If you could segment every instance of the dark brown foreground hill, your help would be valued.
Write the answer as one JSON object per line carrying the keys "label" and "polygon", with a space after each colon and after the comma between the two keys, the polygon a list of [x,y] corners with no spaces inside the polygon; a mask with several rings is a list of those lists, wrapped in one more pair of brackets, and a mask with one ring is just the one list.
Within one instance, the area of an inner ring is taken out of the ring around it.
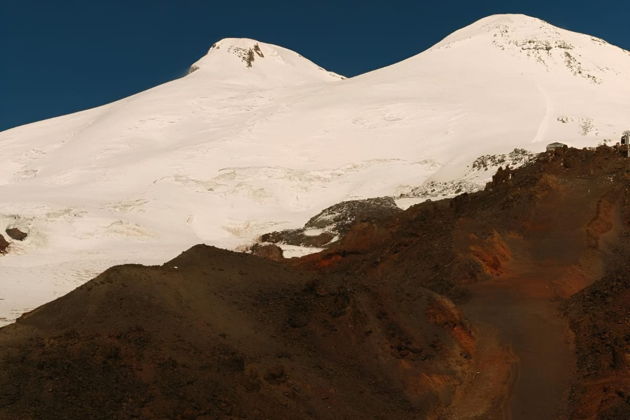
{"label": "dark brown foreground hill", "polygon": [[75,291],[22,317],[15,325],[0,329],[0,419],[109,419],[146,418],[169,419],[557,419],[630,419],[630,240],[630,161],[606,146],[595,151],[566,150],[543,156],[536,162],[515,171],[501,170],[484,192],[417,206],[384,220],[357,223],[329,250],[300,259],[279,262],[198,245],[161,267],[125,266],[112,268]]}
{"label": "dark brown foreground hill", "polygon": [[[4,419],[221,418],[321,418],[326,419],[361,418],[368,413],[375,418],[418,418],[448,400],[447,396],[467,362],[465,350],[453,336],[453,329],[467,330],[455,309],[446,299],[426,290],[416,290],[412,298],[399,303],[395,291],[384,293],[357,279],[302,272],[273,261],[198,245],[162,267],[123,266],[112,268],[76,291],[23,317],[17,324],[0,330],[0,417]],[[407,395],[405,389],[414,386],[417,391]]]}

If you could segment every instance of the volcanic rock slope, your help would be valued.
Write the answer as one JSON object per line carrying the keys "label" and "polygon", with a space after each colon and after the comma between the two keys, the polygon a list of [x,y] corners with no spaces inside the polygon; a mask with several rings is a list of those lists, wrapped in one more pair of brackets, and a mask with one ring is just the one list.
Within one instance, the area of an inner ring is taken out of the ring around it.
{"label": "volcanic rock slope", "polygon": [[601,147],[594,151],[567,150],[540,156],[536,162],[514,171],[498,171],[485,191],[434,203],[425,203],[411,208],[388,223],[359,223],[339,242],[326,251],[302,258],[298,265],[331,272],[353,272],[360,277],[375,276],[398,291],[420,285],[452,298],[458,305],[470,327],[475,344],[471,345],[472,375],[458,385],[448,408],[442,415],[447,418],[580,419],[624,419],[630,416],[630,252],[630,159],[621,156],[618,149]]}
{"label": "volcanic rock slope", "polygon": [[128,265],[115,267],[63,297],[21,317],[15,324],[0,329],[0,419],[115,418],[232,419],[239,418],[398,419],[626,419],[630,413],[630,313],[630,246],[630,163],[614,149],[602,146],[595,151],[566,150],[544,155],[518,170],[499,171],[484,191],[441,201],[423,203],[385,219],[355,223],[340,240],[324,252],[281,262],[199,245],[161,266]]}
{"label": "volcanic rock slope", "polygon": [[[68,291],[112,265],[125,262],[158,263],[199,242],[233,249],[251,242],[261,233],[301,226],[313,214],[343,200],[383,196],[425,196],[432,191],[447,195],[462,189],[472,191],[482,185],[493,171],[474,170],[472,162],[481,155],[505,154],[517,147],[539,152],[548,142],[558,140],[577,146],[594,145],[608,138],[615,139],[628,124],[630,84],[630,53],[591,36],[569,32],[533,18],[519,15],[489,16],[451,35],[430,49],[398,64],[348,79],[329,72],[289,50],[249,39],[223,39],[192,67],[188,76],[105,106],[0,132],[0,224],[19,228],[31,234],[23,243],[11,243],[8,254],[0,259],[0,317],[7,323],[19,314]],[[447,187],[453,179],[460,184],[451,190]]]}

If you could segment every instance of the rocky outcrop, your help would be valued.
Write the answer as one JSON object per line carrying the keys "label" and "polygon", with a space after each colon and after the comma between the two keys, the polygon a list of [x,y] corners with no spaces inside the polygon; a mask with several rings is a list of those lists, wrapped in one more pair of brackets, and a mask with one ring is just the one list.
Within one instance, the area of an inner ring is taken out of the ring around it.
{"label": "rocky outcrop", "polygon": [[276,245],[272,244],[254,244],[251,248],[251,253],[254,255],[276,261],[280,261],[284,259],[283,254],[283,250]]}
{"label": "rocky outcrop", "polygon": [[26,239],[28,235],[20,230],[16,228],[6,228],[5,232],[8,238],[8,239],[0,233],[0,254],[4,254],[8,253],[11,245],[11,240],[16,241],[22,241]]}
{"label": "rocky outcrop", "polygon": [[7,252],[7,250],[10,244],[4,237],[4,236],[0,234],[0,254],[6,254]]}
{"label": "rocky outcrop", "polygon": [[6,228],[6,233],[10,238],[14,240],[21,241],[25,240],[27,238],[28,234],[24,232],[17,228]]}
{"label": "rocky outcrop", "polygon": [[327,247],[347,233],[351,226],[356,223],[370,223],[375,224],[402,212],[396,205],[392,197],[381,197],[371,199],[347,201],[329,207],[310,219],[302,228],[274,232],[262,235],[260,241],[268,243],[275,243],[308,247]]}
{"label": "rocky outcrop", "polygon": [[490,154],[480,156],[476,159],[468,166],[465,174],[460,178],[456,180],[446,181],[439,181],[431,179],[426,181],[421,185],[410,188],[400,194],[399,198],[412,198],[428,200],[438,200],[446,198],[452,198],[461,194],[469,194],[482,190],[487,182],[490,181],[490,177],[498,171],[511,170],[533,163],[538,157],[538,155],[523,149],[516,148],[512,152],[505,154]]}

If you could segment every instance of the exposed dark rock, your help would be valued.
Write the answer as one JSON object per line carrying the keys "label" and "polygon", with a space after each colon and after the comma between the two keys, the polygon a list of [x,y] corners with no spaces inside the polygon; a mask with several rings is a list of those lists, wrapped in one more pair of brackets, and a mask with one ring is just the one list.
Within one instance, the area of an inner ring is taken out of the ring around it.
{"label": "exposed dark rock", "polygon": [[253,50],[259,57],[263,58],[265,56],[260,48],[259,44],[255,44],[253,48]]}
{"label": "exposed dark rock", "polygon": [[324,247],[329,244],[337,236],[332,232],[325,231],[316,235],[309,235],[305,234],[306,229],[291,229],[282,231],[265,234],[261,236],[261,241],[265,242],[285,244],[299,246],[319,248]]}
{"label": "exposed dark rock", "polygon": [[6,231],[7,235],[12,239],[16,240],[21,241],[25,240],[27,238],[28,234],[24,232],[17,228],[7,228]]}
{"label": "exposed dark rock", "polygon": [[249,49],[246,54],[246,56],[244,60],[246,63],[248,68],[251,68],[253,63],[255,59],[254,52],[252,49]]}
{"label": "exposed dark rock", "polygon": [[507,154],[483,155],[474,160],[470,168],[477,170],[486,170],[500,166],[510,167],[513,168],[518,167],[533,161],[536,157],[536,155],[524,149],[517,148]]}
{"label": "exposed dark rock", "polygon": [[[310,219],[302,229],[293,229],[269,233],[262,236],[261,242],[282,243],[292,245],[319,248],[329,246],[335,238],[339,238],[345,234],[353,224],[360,222],[369,223],[377,223],[402,212],[396,205],[392,197],[381,197],[362,200],[345,201],[329,207]],[[312,234],[313,231],[321,233]]]}
{"label": "exposed dark rock", "polygon": [[7,253],[7,250],[10,244],[4,237],[4,236],[0,234],[0,254],[4,254]]}

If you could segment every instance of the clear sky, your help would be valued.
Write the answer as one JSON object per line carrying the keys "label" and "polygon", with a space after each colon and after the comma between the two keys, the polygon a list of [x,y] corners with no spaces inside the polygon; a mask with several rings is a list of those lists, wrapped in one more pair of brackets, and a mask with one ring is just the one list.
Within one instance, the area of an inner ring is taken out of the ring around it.
{"label": "clear sky", "polygon": [[226,37],[247,37],[293,49],[325,68],[347,76],[355,75],[393,63],[423,51],[450,33],[485,16],[498,13],[522,13],[541,18],[560,27],[597,36],[630,50],[630,5],[629,1],[531,0],[420,1],[402,0],[376,1],[220,0],[0,0],[0,130],[42,119],[104,104],[178,77],[216,41]]}

